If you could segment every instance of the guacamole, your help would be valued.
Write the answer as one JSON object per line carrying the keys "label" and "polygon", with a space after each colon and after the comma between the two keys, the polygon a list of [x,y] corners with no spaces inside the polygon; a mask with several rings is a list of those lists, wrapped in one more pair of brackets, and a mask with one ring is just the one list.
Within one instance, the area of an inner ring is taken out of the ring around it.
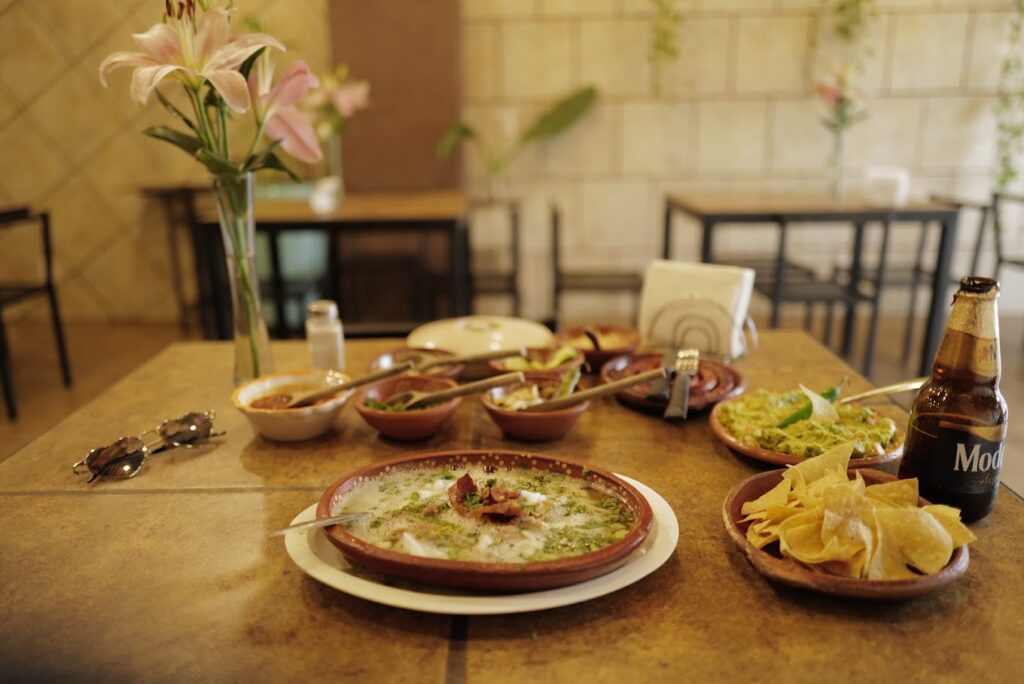
{"label": "guacamole", "polygon": [[880,414],[872,408],[852,405],[836,405],[840,420],[830,424],[808,419],[798,421],[784,428],[776,427],[779,423],[807,402],[807,397],[801,392],[774,393],[762,389],[751,392],[741,398],[721,404],[719,423],[741,443],[799,457],[814,457],[844,442],[854,442],[854,457],[861,458],[879,456],[895,447],[899,441],[896,426],[893,420]]}

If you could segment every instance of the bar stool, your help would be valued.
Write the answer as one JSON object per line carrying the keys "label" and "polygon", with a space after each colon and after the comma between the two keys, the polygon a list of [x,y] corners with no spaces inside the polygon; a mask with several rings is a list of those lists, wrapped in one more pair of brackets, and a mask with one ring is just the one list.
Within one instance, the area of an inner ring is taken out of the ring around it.
{"label": "bar stool", "polygon": [[17,303],[36,295],[47,295],[64,385],[70,388],[72,379],[53,277],[52,260],[52,248],[49,215],[46,211],[36,213],[27,208],[0,210],[0,229],[8,229],[19,223],[38,220],[42,236],[45,277],[43,283],[28,283],[16,282],[0,284],[0,379],[9,418],[13,420],[17,418],[17,409],[15,399],[9,347],[3,320],[3,309],[7,306]]}

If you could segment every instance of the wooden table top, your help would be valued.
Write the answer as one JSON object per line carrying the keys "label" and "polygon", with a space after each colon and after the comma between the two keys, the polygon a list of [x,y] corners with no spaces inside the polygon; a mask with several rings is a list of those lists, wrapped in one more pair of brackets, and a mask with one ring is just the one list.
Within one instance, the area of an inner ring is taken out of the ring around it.
{"label": "wooden table top", "polygon": [[[992,515],[971,527],[978,537],[965,578],[937,594],[900,604],[856,603],[772,585],[760,576],[725,536],[721,505],[732,486],[763,467],[738,457],[714,439],[703,415],[677,425],[629,410],[610,399],[597,400],[564,440],[533,447],[503,439],[476,399],[464,399],[455,416],[433,439],[410,445],[383,441],[347,406],[334,434],[305,443],[279,446],[257,437],[230,404],[232,345],[206,342],[173,345],[0,465],[0,663],[11,678],[153,681],[330,680],[444,682],[507,681],[853,681],[1014,680],[1020,673],[1019,637],[1024,626],[1024,502],[1005,489]],[[446,448],[528,448],[580,458],[638,479],[663,495],[678,515],[682,535],[673,557],[657,572],[630,587],[586,603],[532,614],[470,618],[423,614],[372,604],[321,585],[291,564],[281,540],[265,536],[315,501],[327,485],[353,469],[399,454]],[[136,479],[88,486],[69,467],[89,449],[190,410],[213,408],[226,435],[215,449],[163,453],[151,459]],[[868,388],[868,382],[801,331],[764,331],[761,350],[736,364],[752,385],[787,390],[799,381],[822,386],[845,374],[853,378],[852,392]],[[348,367],[356,373],[397,341],[371,340],[347,344]],[[279,369],[305,365],[305,344],[285,341],[273,347]],[[899,408],[887,404],[883,410],[905,420]]]}
{"label": "wooden table top", "polygon": [[[458,221],[465,215],[468,205],[467,197],[460,191],[426,191],[422,192],[346,193],[341,207],[334,211],[323,213],[314,212],[306,199],[272,198],[257,198],[254,203],[254,214],[258,222],[316,224],[318,223],[387,223],[419,221]],[[218,220],[215,203],[207,198],[196,207],[199,221],[213,223]]]}
{"label": "wooden table top", "polygon": [[912,198],[904,206],[892,207],[871,203],[861,194],[851,193],[838,200],[826,193],[757,191],[753,192],[736,191],[732,192],[671,192],[665,196],[669,205],[698,217],[711,217],[726,216],[731,217],[777,215],[796,217],[803,215],[824,216],[832,215],[847,216],[857,214],[873,216],[880,214],[891,214],[895,217],[924,214],[956,214],[956,207],[951,204]]}

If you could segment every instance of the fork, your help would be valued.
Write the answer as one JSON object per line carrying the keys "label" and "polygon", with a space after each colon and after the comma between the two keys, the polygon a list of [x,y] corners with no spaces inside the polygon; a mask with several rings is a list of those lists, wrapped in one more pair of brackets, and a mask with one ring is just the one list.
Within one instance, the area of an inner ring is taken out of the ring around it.
{"label": "fork", "polygon": [[688,412],[688,405],[690,381],[691,376],[699,369],[699,351],[693,348],[681,350],[677,353],[668,404],[663,414],[664,419],[672,421],[680,421],[686,419]]}

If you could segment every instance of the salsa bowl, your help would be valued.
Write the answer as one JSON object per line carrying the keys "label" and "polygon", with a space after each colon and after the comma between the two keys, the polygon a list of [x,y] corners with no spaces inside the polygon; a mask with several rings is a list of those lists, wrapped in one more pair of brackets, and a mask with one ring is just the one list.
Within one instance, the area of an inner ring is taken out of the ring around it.
{"label": "salsa bowl", "polygon": [[[372,485],[377,478],[414,475],[425,470],[446,472],[455,477],[471,468],[482,468],[498,479],[515,477],[572,478],[604,496],[614,498],[617,505],[629,511],[633,523],[618,540],[594,550],[551,560],[508,562],[485,562],[437,557],[425,557],[374,545],[339,525],[323,528],[327,537],[351,562],[381,574],[425,584],[493,592],[519,592],[543,590],[579,583],[608,573],[625,564],[651,531],[654,518],[650,504],[636,488],[613,474],[572,460],[530,452],[499,450],[468,450],[416,454],[368,466],[339,479],[324,492],[317,507],[317,518],[329,517],[345,510],[347,496],[362,485],[370,485],[370,491],[377,490]],[[385,513],[381,511],[373,515],[383,518]]]}
{"label": "salsa bowl", "polygon": [[453,380],[430,375],[416,376],[399,375],[390,377],[367,386],[356,397],[355,408],[364,421],[384,436],[395,440],[410,441],[428,438],[438,432],[445,421],[450,418],[461,401],[461,397],[456,397],[435,405],[410,411],[390,412],[366,406],[367,400],[386,404],[389,398],[407,391],[436,392],[456,387],[457,383]]}
{"label": "salsa bowl", "polygon": [[528,378],[541,378],[557,376],[581,367],[585,361],[584,353],[576,349],[575,356],[557,365],[546,367],[519,368],[515,361],[524,359],[531,364],[547,364],[559,351],[560,347],[527,347],[525,357],[517,355],[511,357],[493,360],[489,362],[491,369],[497,373],[504,373],[514,371],[520,371]]}
{"label": "salsa bowl", "polygon": [[[555,344],[570,346],[582,351],[592,372],[597,373],[605,363],[614,357],[635,352],[641,342],[641,334],[635,329],[627,326],[611,324],[580,326],[569,327],[555,334]],[[596,350],[592,341],[587,335],[587,331],[594,333],[601,348]]]}
{"label": "salsa bowl", "polygon": [[310,369],[306,370],[280,372],[262,376],[238,386],[232,393],[232,402],[237,409],[244,414],[257,433],[270,440],[290,442],[310,439],[326,433],[332,426],[340,411],[353,394],[353,390],[348,390],[326,400],[301,408],[260,408],[252,406],[253,402],[272,395],[310,391],[329,384],[339,384],[349,380],[348,376],[334,371]]}
{"label": "salsa bowl", "polygon": [[561,379],[557,378],[539,378],[522,383],[495,388],[483,394],[481,400],[485,409],[492,420],[506,436],[524,441],[546,441],[558,439],[568,433],[589,406],[589,401],[584,401],[578,404],[555,411],[537,412],[510,409],[497,404],[502,398],[519,389],[535,385],[541,390],[541,395],[558,389],[562,384]]}

